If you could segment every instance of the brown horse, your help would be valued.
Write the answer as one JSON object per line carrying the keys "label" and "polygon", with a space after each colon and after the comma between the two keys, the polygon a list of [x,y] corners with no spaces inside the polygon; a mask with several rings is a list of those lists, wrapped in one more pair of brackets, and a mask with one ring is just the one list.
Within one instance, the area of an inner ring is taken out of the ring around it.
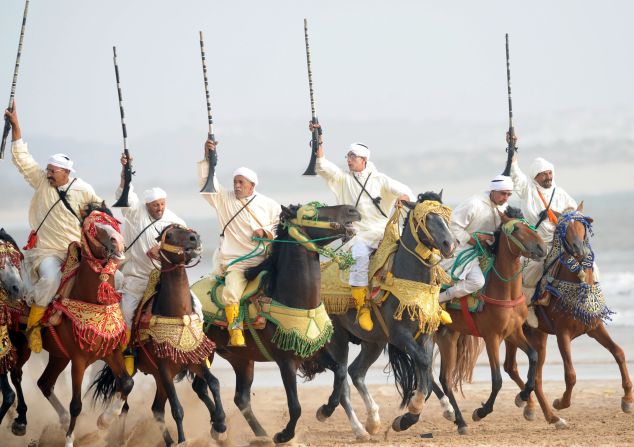
{"label": "brown horse", "polygon": [[[571,356],[571,341],[585,333],[593,338],[608,350],[614,357],[620,370],[624,395],[621,401],[621,407],[624,412],[631,413],[634,408],[634,396],[623,350],[609,335],[603,321],[611,313],[605,306],[603,295],[594,280],[593,263],[594,255],[589,243],[592,219],[582,214],[583,203],[575,210],[562,214],[556,213],[558,220],[553,239],[553,246],[546,260],[546,268],[544,274],[555,278],[544,287],[546,292],[551,296],[547,306],[535,305],[539,324],[537,330],[524,325],[524,331],[530,343],[538,352],[535,392],[545,418],[550,424],[562,419],[555,415],[543,392],[542,385],[542,372],[545,359],[548,334],[555,335],[564,365],[566,389],[562,397],[554,400],[553,407],[558,410],[567,408],[571,405],[572,390],[576,381],[576,375]],[[515,359],[517,347],[507,342],[506,349],[505,370],[520,387],[525,386],[519,376]],[[535,419],[535,402],[531,397],[524,413],[527,420]]]}
{"label": "brown horse", "polygon": [[[213,352],[214,344],[204,335],[202,321],[193,310],[192,299],[185,267],[201,255],[202,247],[198,232],[174,224],[165,228],[157,239],[160,243],[160,277],[156,293],[151,303],[144,300],[137,313],[132,344],[137,349],[139,370],[154,377],[157,387],[152,409],[155,418],[161,426],[166,445],[171,446],[173,441],[164,423],[165,403],[169,399],[172,415],[176,422],[179,444],[185,442],[183,427],[184,412],[174,386],[174,377],[188,373],[195,375],[192,387],[209,411],[212,424],[211,436],[217,440],[223,440],[226,436],[225,416],[220,397],[219,381],[210,373],[205,361]],[[107,402],[113,398],[115,377],[107,364],[95,382],[94,398]],[[109,408],[102,416],[101,421],[110,420],[114,413]],[[207,387],[211,391],[215,404],[207,395]],[[123,414],[128,412],[127,402],[123,408]]]}
{"label": "brown horse", "polygon": [[536,231],[527,224],[519,210],[509,206],[505,214],[500,214],[502,222],[501,229],[496,234],[496,242],[492,251],[496,256],[480,298],[485,302],[481,312],[471,314],[457,310],[449,310],[453,322],[440,330],[436,337],[441,356],[440,380],[444,392],[448,397],[455,411],[455,421],[460,433],[466,433],[466,424],[456,402],[453,392],[456,382],[453,370],[463,362],[468,360],[457,355],[457,344],[461,335],[482,337],[485,342],[491,370],[492,382],[492,391],[487,401],[472,414],[473,421],[479,421],[492,412],[495,399],[502,385],[499,357],[499,348],[502,340],[510,340],[527,354],[529,361],[529,368],[527,384],[515,399],[518,405],[527,400],[534,387],[535,368],[537,355],[522,333],[522,324],[526,319],[528,311],[522,291],[520,256],[539,259],[546,255],[546,247]]}
{"label": "brown horse", "polygon": [[97,209],[90,206],[83,221],[81,242],[69,245],[68,257],[62,269],[63,274],[59,297],[52,303],[44,318],[51,325],[43,329],[43,346],[49,353],[48,363],[36,384],[55,409],[62,424],[68,421],[68,414],[54,392],[54,386],[60,373],[71,363],[72,387],[72,399],[70,403],[70,421],[66,435],[66,447],[73,446],[73,433],[77,417],[82,409],[81,389],[84,373],[88,366],[98,360],[104,360],[112,369],[117,378],[116,388],[124,399],[133,387],[133,380],[126,372],[120,346],[125,339],[125,326],[119,304],[120,297],[114,289],[114,276],[124,249],[118,223],[105,207]]}

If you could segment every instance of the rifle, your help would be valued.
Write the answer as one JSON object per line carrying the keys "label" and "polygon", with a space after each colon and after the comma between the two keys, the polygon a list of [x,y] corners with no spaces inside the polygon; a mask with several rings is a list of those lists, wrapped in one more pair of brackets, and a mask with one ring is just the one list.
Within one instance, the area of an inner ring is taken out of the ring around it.
{"label": "rifle", "polygon": [[[311,108],[311,121],[314,125],[319,123],[316,112],[313,87],[311,64],[309,43],[307,19],[304,19],[305,42],[307,62],[309,87]],[[309,175],[313,176],[316,175],[315,164],[316,166],[316,157],[319,146],[319,141],[322,134],[322,127],[317,128],[313,128],[311,138],[311,155],[309,163],[303,175]]]}
{"label": "rifle", "polygon": [[[199,31],[201,55],[203,72],[204,83],[208,116],[208,139],[216,143],[213,131],[213,122],[208,84],[206,60],[204,48],[203,33]],[[215,169],[217,162],[217,154],[216,150],[209,151],[207,158],[208,164],[208,175],[204,186],[200,191],[200,193],[215,193],[216,191],[213,184],[213,180],[215,173]]]}
{"label": "rifle", "polygon": [[[29,0],[26,0],[25,5],[17,53],[10,95],[8,110],[13,113],[15,93],[21,57],[24,34],[29,4]],[[4,158],[4,152],[8,135],[11,128],[9,120],[5,116],[5,120],[2,138],[0,146],[0,160]]]}
{"label": "rifle", "polygon": [[505,168],[502,174],[508,176],[510,175],[512,160],[513,156],[518,149],[515,145],[514,140],[515,135],[513,123],[512,101],[511,92],[510,67],[509,50],[509,41],[508,34],[505,35],[506,41],[506,56],[507,78],[508,103],[509,115],[509,128],[508,132],[509,136],[509,142],[506,149],[507,155],[507,160]]}
{"label": "rifle", "polygon": [[124,168],[124,184],[120,198],[111,206],[116,207],[129,207],[128,197],[130,188],[130,184],[132,179],[132,175],[136,173],[132,171],[129,151],[127,145],[127,131],[125,121],[125,117],[123,105],[122,91],[120,85],[120,81],[119,70],[117,60],[116,47],[113,46],[113,57],[115,72],[118,96],[121,121],[123,135],[124,151],[124,155],[126,158],[127,162]]}

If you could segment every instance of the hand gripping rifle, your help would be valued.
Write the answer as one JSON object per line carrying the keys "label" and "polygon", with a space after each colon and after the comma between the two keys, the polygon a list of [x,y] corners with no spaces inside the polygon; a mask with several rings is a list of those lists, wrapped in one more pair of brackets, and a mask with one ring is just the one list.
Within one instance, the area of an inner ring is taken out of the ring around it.
{"label": "hand gripping rifle", "polygon": [[[208,84],[206,60],[204,46],[203,35],[202,31],[199,31],[201,55],[205,90],[208,118],[208,139],[216,143],[213,131],[213,122]],[[215,172],[215,168],[217,163],[217,154],[216,150],[209,151],[207,158],[208,164],[208,175],[204,186],[200,191],[200,193],[215,193],[216,191],[213,184],[213,180]]]}
{"label": "hand gripping rifle", "polygon": [[113,46],[113,57],[115,72],[118,96],[121,121],[124,147],[124,155],[126,158],[127,162],[124,168],[124,184],[120,198],[111,206],[116,207],[129,207],[128,198],[132,176],[135,172],[132,171],[129,151],[127,145],[127,133],[123,103],[122,93],[120,85],[120,78],[117,60],[116,47]]}
{"label": "hand gripping rifle", "polygon": [[[13,113],[15,93],[18,75],[24,35],[29,4],[29,0],[26,0],[25,5],[20,35],[16,60],[10,95],[8,110]],[[11,128],[11,125],[7,117],[5,120],[0,148],[0,159],[4,159],[4,152],[8,135]]]}
{"label": "hand gripping rifle", "polygon": [[[311,64],[309,43],[307,19],[304,19],[305,42],[307,62],[309,87],[311,108],[311,122],[314,124],[319,124],[315,106],[313,86]],[[315,169],[317,152],[319,147],[319,142],[322,131],[321,127],[313,129],[312,133],[310,147],[311,145],[311,155],[309,163],[303,175],[309,175],[313,176],[317,174]]]}
{"label": "hand gripping rifle", "polygon": [[507,78],[508,103],[509,115],[509,128],[508,132],[509,136],[509,141],[506,149],[507,155],[507,159],[505,168],[502,174],[508,176],[510,175],[512,160],[513,156],[518,149],[515,145],[514,140],[515,135],[514,131],[513,120],[512,104],[511,89],[510,70],[509,47],[509,41],[508,34],[505,35],[506,41],[506,56]]}

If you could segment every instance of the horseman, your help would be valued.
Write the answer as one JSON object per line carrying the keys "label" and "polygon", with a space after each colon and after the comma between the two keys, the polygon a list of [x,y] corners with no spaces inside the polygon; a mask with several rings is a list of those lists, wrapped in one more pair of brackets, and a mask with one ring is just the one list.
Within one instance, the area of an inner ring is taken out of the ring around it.
{"label": "horseman", "polygon": [[[366,331],[372,331],[373,325],[369,304],[367,303],[369,278],[368,273],[370,257],[381,241],[388,221],[388,213],[397,201],[405,200],[412,201],[415,197],[410,188],[378,171],[373,163],[369,161],[370,151],[367,146],[361,143],[353,143],[345,157],[349,170],[345,172],[336,165],[325,158],[323,143],[320,136],[320,144],[317,152],[316,173],[326,180],[328,186],[335,195],[338,204],[354,205],[361,215],[361,220],[353,223],[356,235],[352,242],[351,253],[355,262],[350,269],[349,283],[358,313],[359,326]],[[308,127],[311,131],[320,126],[311,122]]]}
{"label": "horseman", "polygon": [[[533,160],[527,176],[520,168],[515,152],[511,166],[511,176],[520,200],[523,213],[530,224],[537,226],[538,233],[550,251],[557,222],[557,218],[554,212],[561,213],[567,209],[577,209],[577,203],[564,189],[556,185],[554,177],[555,171],[554,165],[543,158],[539,157]],[[525,296],[532,298],[535,292],[535,288],[543,273],[545,262],[537,260],[526,260],[523,276],[523,287]],[[532,306],[530,306],[528,321],[529,325],[536,327],[537,321]],[[509,137],[507,133],[507,142]]]}
{"label": "horseman", "polygon": [[[281,210],[280,204],[255,190],[258,183],[258,175],[249,168],[241,167],[233,172],[233,190],[228,190],[222,187],[214,174],[213,183],[216,193],[202,193],[205,200],[216,210],[220,227],[220,245],[215,257],[213,274],[224,277],[224,288],[220,299],[225,311],[230,338],[229,346],[246,346],[243,332],[238,322],[240,300],[247,284],[244,272],[249,268],[259,264],[266,258],[266,250],[260,250],[261,244],[257,239],[275,239],[274,234]],[[205,159],[198,163],[198,176],[202,187],[205,183],[210,172],[207,158],[211,152],[216,150],[217,141],[207,140],[205,144]]]}
{"label": "horseman", "polygon": [[[159,259],[160,243],[157,239],[165,228],[173,224],[185,227],[185,222],[167,207],[166,199],[167,195],[163,189],[156,187],[144,191],[144,199],[141,203],[131,183],[128,198],[129,206],[121,209],[124,220],[123,236],[126,247],[127,259],[122,269],[124,277],[123,282],[121,308],[128,329],[127,340],[130,339],[134,315],[147,287],[150,274],[156,267],[153,261]],[[121,159],[122,169],[121,182],[116,192],[117,199],[122,194],[124,182],[124,172],[127,161],[126,155],[122,154]],[[194,297],[194,303],[195,311],[202,317],[202,308],[198,299]],[[126,362],[130,362],[126,356]]]}
{"label": "horseman", "polygon": [[[453,209],[451,217],[450,229],[457,239],[458,245],[454,253],[458,254],[477,245],[476,238],[481,243],[490,245],[494,243],[493,233],[500,228],[501,222],[500,214],[506,210],[508,201],[512,194],[513,183],[510,177],[502,175],[498,175],[490,181],[488,188],[483,194],[475,196]],[[454,267],[456,257],[440,261],[444,269],[458,278],[454,285],[439,294],[439,301],[442,303],[477,292],[485,286],[485,278],[480,266],[478,256],[463,265]]]}
{"label": "horseman", "polygon": [[10,121],[12,129],[12,160],[27,182],[35,191],[29,209],[29,222],[31,229],[25,253],[25,259],[31,276],[35,281],[32,291],[27,298],[27,303],[31,305],[27,325],[30,349],[34,352],[42,352],[42,342],[39,323],[59,287],[61,279],[61,266],[65,260],[69,243],[81,240],[81,225],[80,212],[89,203],[102,203],[102,199],[96,195],[94,189],[84,181],[70,175],[74,172],[72,160],[66,154],[55,154],[48,158],[46,169],[42,169],[29,152],[26,144],[23,140],[15,107],[13,112],[5,111],[5,117]]}

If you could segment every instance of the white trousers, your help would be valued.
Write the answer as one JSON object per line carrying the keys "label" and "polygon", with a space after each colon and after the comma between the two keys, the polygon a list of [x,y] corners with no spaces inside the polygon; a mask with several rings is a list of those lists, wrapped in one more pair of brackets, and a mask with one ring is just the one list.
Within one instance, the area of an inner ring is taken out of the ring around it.
{"label": "white trousers", "polygon": [[55,256],[47,256],[40,263],[37,270],[38,278],[33,287],[33,289],[27,300],[31,304],[35,304],[42,307],[47,307],[53,299],[59,287],[61,280],[61,268],[63,261]]}
{"label": "white trousers", "polygon": [[352,286],[359,286],[361,287],[369,285],[368,284],[369,258],[374,249],[363,241],[364,240],[357,239],[353,244],[351,248],[351,253],[355,262],[350,269],[349,284]]}
{"label": "white trousers", "polygon": [[[121,307],[124,319],[128,328],[131,329],[135,313],[140,302],[146,290],[148,279],[134,276],[124,277],[122,294]],[[202,305],[196,296],[192,294],[193,300],[193,310],[203,321]]]}
{"label": "white trousers", "polygon": [[[440,294],[439,298],[439,302],[445,302],[455,298],[466,296],[482,289],[485,284],[485,278],[480,267],[479,261],[478,257],[466,265],[463,270],[459,280],[452,286]],[[448,271],[450,274],[451,266]],[[453,266],[453,261],[450,265]]]}

